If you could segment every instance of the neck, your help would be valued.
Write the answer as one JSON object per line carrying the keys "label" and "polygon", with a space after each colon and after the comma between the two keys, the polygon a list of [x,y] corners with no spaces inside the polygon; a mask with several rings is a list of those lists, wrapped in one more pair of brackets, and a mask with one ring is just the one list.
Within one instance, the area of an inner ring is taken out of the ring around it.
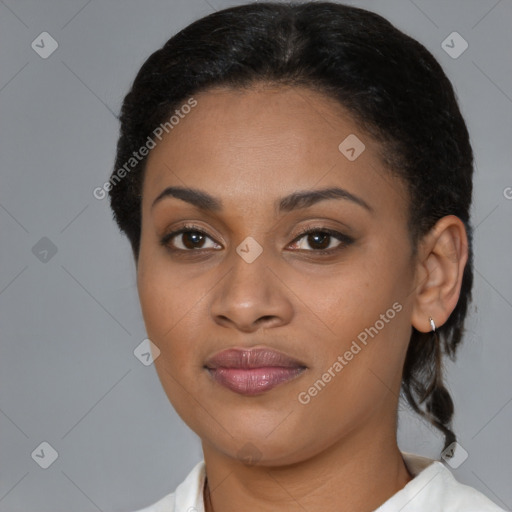
{"label": "neck", "polygon": [[412,478],[405,465],[396,442],[396,430],[392,430],[391,435],[374,426],[369,426],[370,437],[364,429],[355,432],[307,460],[282,466],[260,465],[249,466],[220,452],[203,442],[203,448],[208,476],[205,497],[205,512],[231,512],[245,510],[274,511],[278,508],[282,512],[295,511],[299,508],[329,512],[339,511],[342,503],[343,509],[355,512],[372,512],[406,485]]}

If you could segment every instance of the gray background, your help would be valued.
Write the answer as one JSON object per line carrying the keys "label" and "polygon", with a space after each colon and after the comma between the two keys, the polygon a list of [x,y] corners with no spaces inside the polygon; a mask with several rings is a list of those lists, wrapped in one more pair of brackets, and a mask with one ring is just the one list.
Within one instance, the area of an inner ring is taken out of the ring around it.
{"label": "gray background", "polygon": [[[1,245],[0,290],[1,345],[0,400],[0,511],[126,511],[148,505],[174,489],[201,457],[200,443],[172,410],[152,366],[143,366],[132,351],[146,337],[138,301],[131,249],[112,221],[107,199],[95,200],[91,191],[106,181],[112,169],[119,125],[114,115],[142,62],[174,33],[192,21],[215,10],[240,3],[217,0],[130,0],[102,2],[98,0],[0,0],[0,137],[1,171],[0,204]],[[511,441],[512,407],[510,321],[512,313],[511,233],[512,193],[511,156],[512,108],[511,38],[512,4],[511,0],[396,0],[381,2],[366,0],[351,3],[378,12],[424,44],[437,58],[454,84],[471,134],[477,165],[473,219],[475,230],[475,299],[468,323],[468,332],[456,364],[447,363],[448,385],[456,404],[455,430],[469,457],[454,473],[458,480],[478,488],[506,510],[512,509]],[[403,406],[400,417],[399,442],[402,449],[438,458],[443,439]],[[43,30],[49,32],[60,46],[48,59],[42,59],[30,46]],[[440,43],[453,31],[458,31],[470,45],[456,60],[446,53]],[[42,469],[30,455],[45,440],[59,453],[49,469]],[[58,252],[42,255],[47,244],[50,239]]]}

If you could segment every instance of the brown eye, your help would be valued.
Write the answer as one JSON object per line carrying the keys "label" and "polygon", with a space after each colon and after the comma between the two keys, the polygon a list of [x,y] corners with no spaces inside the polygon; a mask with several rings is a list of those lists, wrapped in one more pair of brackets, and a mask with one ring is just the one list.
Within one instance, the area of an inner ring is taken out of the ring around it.
{"label": "brown eye", "polygon": [[[330,253],[349,245],[353,242],[353,239],[336,231],[324,228],[320,229],[306,229],[299,237],[295,239],[294,244],[295,248],[299,250],[305,250],[311,252]],[[311,249],[307,249],[308,245]]]}
{"label": "brown eye", "polygon": [[[167,234],[160,241],[161,245],[169,247],[169,249],[179,251],[187,251],[189,252],[193,250],[204,249],[216,249],[220,247],[214,240],[201,230],[192,226],[183,226],[185,227]],[[206,245],[209,239],[211,241],[210,246]]]}
{"label": "brown eye", "polygon": [[191,249],[202,248],[205,242],[206,236],[198,231],[188,231],[182,233],[176,237],[178,242],[181,237],[181,245],[186,249]]}
{"label": "brown eye", "polygon": [[330,243],[332,240],[332,236],[328,234],[324,233],[319,233],[315,234],[311,234],[307,235],[307,241],[310,246],[316,249],[320,249],[324,250],[329,248]]}

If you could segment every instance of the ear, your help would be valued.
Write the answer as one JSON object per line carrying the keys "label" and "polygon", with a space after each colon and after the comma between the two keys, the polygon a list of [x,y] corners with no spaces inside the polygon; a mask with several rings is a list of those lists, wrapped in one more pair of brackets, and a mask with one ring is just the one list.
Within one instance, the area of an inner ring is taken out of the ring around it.
{"label": "ear", "polygon": [[415,297],[411,321],[413,326],[420,332],[430,332],[432,329],[430,324],[429,317],[433,319],[437,328],[444,324],[456,306],[459,298],[463,274],[468,257],[468,241],[464,223],[456,216],[450,215],[441,218],[419,244],[416,271],[415,288],[414,292]]}

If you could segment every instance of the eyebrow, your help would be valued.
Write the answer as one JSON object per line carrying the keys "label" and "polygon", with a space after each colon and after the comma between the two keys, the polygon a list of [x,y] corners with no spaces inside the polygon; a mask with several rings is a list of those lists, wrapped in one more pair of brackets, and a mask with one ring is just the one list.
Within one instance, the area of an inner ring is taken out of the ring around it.
{"label": "eyebrow", "polygon": [[[275,207],[279,213],[288,212],[298,209],[307,208],[321,201],[331,199],[340,199],[350,201],[373,213],[373,208],[361,198],[339,187],[332,187],[322,189],[297,191],[276,201]],[[205,211],[214,212],[220,212],[223,208],[222,201],[201,190],[187,187],[167,187],[158,195],[151,205],[151,210],[158,203],[164,199],[173,197],[179,199]]]}

